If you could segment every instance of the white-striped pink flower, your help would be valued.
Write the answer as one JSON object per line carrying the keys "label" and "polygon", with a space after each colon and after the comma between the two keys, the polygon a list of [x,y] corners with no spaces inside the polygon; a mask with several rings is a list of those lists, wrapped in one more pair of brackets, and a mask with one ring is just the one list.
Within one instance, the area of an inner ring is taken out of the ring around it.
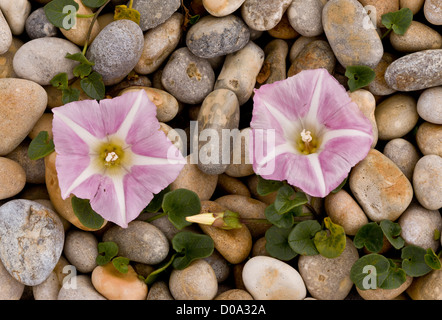
{"label": "white-striped pink flower", "polygon": [[152,199],[154,194],[158,193],[176,179],[185,163],[184,158],[160,129],[160,125],[156,117],[156,107],[149,99],[144,89],[111,99],[102,100],[98,103],[94,100],[76,101],[54,109],[53,130],[56,158],[56,166],[62,199],[66,199],[72,194],[82,199],[89,199],[92,208],[105,219],[115,223],[122,227],[127,227],[128,223],[136,218]]}
{"label": "white-striped pink flower", "polygon": [[[291,185],[299,188],[309,195],[316,197],[325,197],[347,177],[352,167],[366,157],[373,141],[371,124],[351,99],[343,86],[324,69],[304,70],[294,76],[272,84],[262,86],[255,92],[253,114],[251,124],[253,141],[250,151],[255,173],[266,179],[284,181]],[[274,141],[268,141],[268,135],[262,133],[269,130],[274,130]],[[266,167],[274,168],[270,173]]]}

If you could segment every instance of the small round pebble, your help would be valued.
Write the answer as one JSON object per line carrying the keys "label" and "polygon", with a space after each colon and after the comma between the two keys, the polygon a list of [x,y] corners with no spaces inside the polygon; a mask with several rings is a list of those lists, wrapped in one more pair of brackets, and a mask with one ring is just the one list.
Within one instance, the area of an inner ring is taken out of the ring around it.
{"label": "small round pebble", "polygon": [[92,233],[84,231],[78,230],[70,230],[66,235],[64,249],[64,254],[69,261],[71,263],[76,267],[79,272],[86,273],[92,272],[97,265],[96,262],[96,258],[98,255],[98,240]]}
{"label": "small round pebble", "polygon": [[177,11],[181,4],[180,0],[134,0],[132,8],[136,10],[140,13],[140,26],[143,32],[153,28],[165,22],[173,13]]}
{"label": "small round pebble", "polygon": [[2,187],[0,190],[0,199],[6,199],[16,195],[25,188],[26,180],[26,173],[19,163],[13,160],[4,157],[0,157],[0,184]]}
{"label": "small round pebble", "polygon": [[270,30],[277,25],[282,18],[283,15],[293,0],[246,0],[241,7],[241,15],[243,19],[249,27],[255,30],[262,31]]}
{"label": "small round pebble", "polygon": [[0,300],[19,300],[24,292],[25,285],[18,281],[13,277],[10,274],[3,265],[0,260],[0,287],[2,288],[0,291]]}
{"label": "small round pebble", "polygon": [[416,142],[422,154],[427,155],[434,154],[442,157],[442,125],[430,123],[431,122],[423,122],[419,127],[416,134]]}
{"label": "small round pebble", "polygon": [[79,276],[72,277],[69,282],[67,282],[63,285],[58,294],[58,300],[108,300],[103,296],[97,292],[92,283],[90,275],[77,275]]}
{"label": "small round pebble", "polygon": [[417,111],[420,117],[425,120],[431,123],[438,124],[442,124],[442,86],[430,88],[422,92],[418,99],[417,106]]}
{"label": "small round pebble", "polygon": [[287,10],[288,19],[291,25],[297,32],[303,36],[310,37],[321,35],[323,33],[322,18],[322,10],[324,5],[322,0],[294,0],[291,4]]}
{"label": "small round pebble", "polygon": [[414,145],[408,141],[402,138],[397,138],[389,141],[384,147],[383,154],[393,161],[409,180],[412,181],[413,172],[416,164],[420,157],[419,153]]}
{"label": "small round pebble", "polygon": [[442,206],[442,158],[437,155],[425,155],[416,164],[413,175],[413,186],[416,198],[423,207],[429,210],[439,210]]}
{"label": "small round pebble", "polygon": [[38,8],[30,14],[26,21],[25,27],[27,35],[32,39],[47,37],[51,37],[56,36],[58,32],[58,28],[53,25],[47,18],[43,8]]}

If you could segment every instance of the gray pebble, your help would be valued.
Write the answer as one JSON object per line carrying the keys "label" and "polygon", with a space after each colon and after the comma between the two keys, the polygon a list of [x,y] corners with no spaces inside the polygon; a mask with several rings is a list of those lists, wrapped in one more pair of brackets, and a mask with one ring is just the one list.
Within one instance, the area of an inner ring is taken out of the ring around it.
{"label": "gray pebble", "polygon": [[61,287],[56,273],[53,271],[45,281],[38,285],[32,287],[32,291],[34,299],[37,300],[56,300],[58,299],[58,295]]}
{"label": "gray pebble", "polygon": [[79,275],[70,279],[69,282],[65,282],[63,286],[60,290],[58,296],[58,300],[108,300],[97,292],[92,283],[91,279],[89,275]]}
{"label": "gray pebble", "polygon": [[174,300],[173,296],[171,294],[167,285],[164,281],[155,281],[149,289],[147,297],[147,300]]}
{"label": "gray pebble", "polygon": [[169,59],[162,72],[161,82],[165,89],[174,96],[178,100],[184,103],[193,104],[201,103],[204,99],[213,89],[215,78],[215,74],[209,62],[205,59],[196,56],[186,47],[182,47],[174,52]]}
{"label": "gray pebble", "polygon": [[107,25],[97,36],[89,48],[86,54],[87,59],[94,62],[93,70],[101,74],[105,85],[112,85],[117,83],[124,79],[133,69],[139,60],[141,56],[144,44],[144,36],[138,24],[130,20],[124,19],[114,21]]}
{"label": "gray pebble", "polygon": [[65,240],[64,251],[65,256],[71,264],[75,266],[78,271],[84,273],[92,272],[95,267],[97,266],[96,262],[96,258],[98,254],[98,241],[92,233],[84,231],[76,230],[72,230],[67,233]]}
{"label": "gray pebble", "polygon": [[5,267],[12,276],[22,283],[29,286],[37,285],[43,282],[53,270],[61,255],[64,243],[64,230],[63,225],[57,214],[48,208],[34,201],[20,199],[18,200],[12,200],[0,207],[0,236],[2,240],[0,244],[0,257]]}
{"label": "gray pebble", "polygon": [[26,139],[16,148],[5,157],[15,161],[20,164],[25,171],[26,175],[26,182],[36,184],[45,184],[45,166],[43,158],[36,160],[31,160],[28,155],[28,150],[30,141]]}
{"label": "gray pebble", "polygon": [[417,111],[420,117],[429,122],[436,124],[442,124],[442,86],[431,88],[425,90],[420,96],[417,103]]}
{"label": "gray pebble", "polygon": [[24,292],[25,285],[18,281],[13,277],[10,274],[3,265],[0,260],[0,300],[19,300]]}
{"label": "gray pebble", "polygon": [[320,0],[294,0],[291,4],[287,10],[287,14],[290,24],[297,32],[303,36],[309,37],[318,36],[323,33],[322,18],[323,2]]}
{"label": "gray pebble", "polygon": [[246,0],[241,7],[241,13],[242,17],[248,26],[256,30],[260,31],[264,31],[269,30],[275,27],[281,20],[283,15],[293,0]]}
{"label": "gray pebble", "polygon": [[234,15],[230,15],[218,18],[209,15],[202,18],[194,25],[189,29],[186,38],[186,45],[193,54],[202,58],[211,58],[228,54],[239,50],[247,44],[250,38],[250,32],[246,24],[238,17]]}
{"label": "gray pebble", "polygon": [[26,32],[31,39],[56,36],[58,32],[58,28],[53,25],[47,18],[43,7],[37,9],[30,14],[26,20],[25,27]]}
{"label": "gray pebble", "polygon": [[414,145],[408,141],[402,138],[397,138],[389,141],[385,146],[383,152],[385,156],[392,160],[411,182],[412,179],[414,168],[417,162],[420,158],[419,153]]}
{"label": "gray pebble", "polygon": [[0,54],[6,53],[10,47],[12,42],[12,33],[6,20],[0,9]]}
{"label": "gray pebble", "polygon": [[147,30],[155,27],[161,24],[167,20],[173,13],[177,11],[181,4],[181,0],[134,0],[132,8],[140,12],[140,26],[143,32]]}

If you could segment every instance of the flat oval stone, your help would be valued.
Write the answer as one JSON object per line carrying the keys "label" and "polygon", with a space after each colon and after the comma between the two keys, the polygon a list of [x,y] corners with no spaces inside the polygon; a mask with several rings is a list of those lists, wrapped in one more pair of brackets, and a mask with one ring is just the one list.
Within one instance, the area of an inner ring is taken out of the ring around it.
{"label": "flat oval stone", "polygon": [[250,38],[250,31],[246,24],[238,17],[234,15],[230,15],[223,17],[216,17],[209,15],[202,18],[188,30],[186,38],[186,44],[190,51],[197,56],[203,58],[212,58],[229,54],[237,51],[244,47],[248,42]]}
{"label": "flat oval stone", "polygon": [[431,123],[438,124],[442,124],[442,104],[439,102],[442,101],[442,86],[430,88],[421,93],[418,99],[417,106],[417,111],[420,117],[425,120]]}
{"label": "flat oval stone", "polygon": [[253,42],[249,41],[247,45],[239,51],[227,55],[222,68],[215,83],[214,90],[223,88],[231,90],[237,95],[240,106],[247,102],[251,96],[256,82],[256,78],[258,75],[264,62],[265,55],[263,50]]}
{"label": "flat oval stone", "polygon": [[17,36],[22,34],[24,30],[25,26],[25,22],[31,11],[31,2],[28,0],[3,0],[0,4],[0,8],[8,22],[10,29],[11,27],[12,34]]}
{"label": "flat oval stone", "polygon": [[60,257],[63,249],[64,241],[64,230],[63,225],[57,214],[48,208],[34,201],[21,199],[19,200],[11,200],[0,207],[0,236],[2,240],[0,244],[0,258],[4,266],[13,277],[25,285],[32,286],[40,284],[47,278],[54,268]]}
{"label": "flat oval stone", "polygon": [[382,42],[370,18],[361,3],[355,0],[329,0],[323,9],[322,18],[324,31],[331,47],[337,59],[342,66],[364,65],[373,68],[378,64],[381,59],[384,52]]}
{"label": "flat oval stone", "polygon": [[[223,174],[230,163],[230,153],[232,148],[230,140],[230,134],[226,138],[224,133],[225,131],[230,132],[234,129],[238,129],[239,121],[239,104],[235,93],[227,89],[217,89],[210,93],[204,100],[200,109],[198,117],[198,129],[199,135],[198,144],[199,160],[198,165],[199,169],[207,174]],[[206,139],[201,139],[202,135]],[[225,142],[226,139],[229,141]]]}
{"label": "flat oval stone", "polygon": [[184,18],[181,13],[176,12],[168,19],[163,23],[147,31],[144,35],[144,47],[140,58],[134,68],[135,72],[142,74],[150,74],[156,71],[160,66],[175,49],[180,41],[183,31],[181,27],[183,23]]}
{"label": "flat oval stone", "polygon": [[12,197],[16,195],[22,191],[25,186],[26,182],[26,173],[19,163],[11,159],[3,157],[0,157],[0,184],[2,187],[0,190],[0,199],[6,199]]}
{"label": "flat oval stone", "polygon": [[25,139],[21,144],[6,156],[8,158],[17,162],[24,169],[26,176],[26,182],[36,184],[45,184],[45,168],[44,159],[33,160],[29,158],[28,153],[30,142],[29,140]]}
{"label": "flat oval stone", "polygon": [[267,44],[264,48],[265,58],[264,65],[267,66],[270,73],[267,78],[263,84],[270,84],[278,81],[287,79],[286,63],[286,59],[288,54],[288,46],[287,42],[281,39],[274,39]]}
{"label": "flat oval stone", "polygon": [[409,54],[406,55],[392,62],[385,72],[385,79],[388,85],[392,88],[399,91],[414,91],[442,85],[442,49],[437,49],[435,50],[425,50]]}
{"label": "flat oval stone", "polygon": [[16,52],[13,61],[13,67],[16,74],[21,78],[33,81],[41,85],[49,85],[52,78],[57,74],[65,72],[68,76],[69,80],[74,78],[73,71],[78,62],[65,58],[66,54],[73,54],[82,52],[77,46],[71,42],[65,39],[53,37],[45,37],[43,38],[34,39],[23,44]]}
{"label": "flat oval stone", "polygon": [[70,279],[70,281],[65,284],[60,290],[58,294],[58,300],[108,300],[103,296],[97,292],[92,283],[90,275],[79,275]]}
{"label": "flat oval stone", "polygon": [[31,39],[46,37],[52,37],[58,35],[58,28],[53,25],[47,18],[43,7],[35,10],[30,14],[26,20],[25,27],[26,32]]}
{"label": "flat oval stone", "polygon": [[61,286],[58,280],[56,273],[52,271],[48,278],[45,281],[38,285],[32,287],[32,293],[35,300],[57,300],[58,296]]}
{"label": "flat oval stone", "polygon": [[198,57],[191,52],[187,47],[183,47],[178,49],[171,55],[162,72],[161,82],[165,89],[175,97],[179,101],[190,104],[196,104],[201,103],[212,90],[215,82],[215,74],[211,65],[206,59]]}
{"label": "flat oval stone", "polygon": [[420,11],[424,4],[425,0],[400,0],[400,8],[409,8],[412,12],[414,14],[418,13]]}
{"label": "flat oval stone", "polygon": [[288,264],[272,257],[262,256],[257,256],[248,260],[244,266],[242,276],[245,288],[251,294],[255,300],[301,300],[305,298],[307,293],[306,287],[303,279],[297,270]]}
{"label": "flat oval stone", "polygon": [[66,234],[64,248],[64,254],[71,264],[75,266],[79,272],[86,273],[92,272],[97,265],[96,260],[98,253],[98,241],[93,233],[79,230],[72,229]]}
{"label": "flat oval stone", "polygon": [[442,143],[441,145],[442,137],[442,125],[435,124],[428,122],[423,122],[419,127],[416,134],[416,142],[419,148],[423,155],[427,155],[434,154],[442,157]]}
{"label": "flat oval stone", "polygon": [[322,0],[294,0],[291,4],[287,10],[287,14],[289,21],[291,25],[297,32],[303,36],[309,37],[318,36],[324,32],[322,24],[322,11],[324,5]]}
{"label": "flat oval stone", "polygon": [[86,55],[87,59],[94,62],[93,70],[102,75],[104,84],[108,86],[118,83],[129,74],[138,62],[141,56],[144,44],[144,36],[140,26],[131,20],[121,19],[108,24],[97,36],[87,51]]}
{"label": "flat oval stone", "polygon": [[402,138],[397,138],[389,141],[384,147],[383,154],[393,161],[409,180],[412,181],[413,172],[416,164],[419,159],[420,159],[420,155],[414,145],[408,141]]}
{"label": "flat oval stone", "polygon": [[371,92],[364,89],[359,89],[352,92],[349,91],[348,94],[352,100],[352,101],[356,103],[364,115],[370,120],[372,127],[372,134],[373,138],[372,147],[373,149],[375,147],[378,141],[378,129],[375,116],[376,104],[376,100],[374,96]]}
{"label": "flat oval stone", "polygon": [[413,185],[416,198],[423,207],[429,210],[439,210],[442,206],[442,158],[437,155],[425,155],[416,164],[413,176]]}
{"label": "flat oval stone", "polygon": [[169,243],[165,235],[156,227],[144,221],[131,221],[127,228],[122,228],[116,225],[108,229],[103,235],[103,241],[112,241],[116,242],[119,248],[119,254],[133,261],[148,264],[157,264],[163,261],[166,257],[169,251]]}
{"label": "flat oval stone", "polygon": [[424,6],[424,14],[427,21],[434,25],[442,25],[442,14],[441,7],[442,9],[442,4],[440,0],[426,0]]}
{"label": "flat oval stone", "polygon": [[406,281],[397,288],[393,289],[386,289],[378,288],[376,289],[362,290],[356,287],[358,294],[365,300],[393,300],[398,297],[407,290],[407,289],[412,283],[414,278],[407,275],[406,277]]}
{"label": "flat oval stone", "polygon": [[150,287],[148,291],[147,300],[174,300],[173,296],[171,294],[167,284],[163,281],[159,280],[160,281],[155,281]]}
{"label": "flat oval stone", "polygon": [[12,42],[12,33],[6,20],[0,9],[0,54],[7,52]]}
{"label": "flat oval stone", "polygon": [[232,13],[242,6],[245,0],[202,0],[202,3],[204,7],[210,14],[211,15],[217,17],[226,16]]}
{"label": "flat oval stone", "polygon": [[402,35],[397,34],[393,31],[390,35],[390,41],[394,49],[398,50],[397,51],[406,53],[432,49],[440,49],[442,46],[442,37],[437,31],[430,27],[420,22],[416,21],[412,21],[411,24],[405,33]]}
{"label": "flat oval stone", "polygon": [[270,30],[278,24],[290,4],[291,4],[292,0],[246,0],[241,7],[241,15],[243,19],[249,27],[255,30],[262,31]]}
{"label": "flat oval stone", "polygon": [[413,189],[410,182],[396,165],[387,157],[377,150],[371,149],[366,158],[357,164],[352,170],[350,174],[349,181],[350,188],[357,201],[362,208],[370,220],[377,222],[386,219],[394,221],[403,213],[411,202],[413,197]]}
{"label": "flat oval stone", "polygon": [[345,248],[341,255],[333,259],[327,258],[321,255],[307,256],[303,255],[299,257],[298,264],[299,271],[311,296],[319,300],[343,300],[349,293],[353,286],[353,282],[350,278],[350,271],[353,264],[358,260],[359,256],[358,251],[351,240],[347,236]]}
{"label": "flat oval stone", "polygon": [[179,8],[181,4],[180,0],[134,0],[132,8],[136,10],[140,13],[140,26],[143,32],[153,28],[163,23],[175,13]]}
{"label": "flat oval stone", "polygon": [[384,96],[392,94],[397,91],[389,87],[385,79],[385,74],[386,70],[391,63],[396,59],[394,55],[390,54],[391,53],[384,52],[382,58],[378,64],[374,69],[375,75],[375,79],[368,85],[368,89],[373,95],[380,96]]}

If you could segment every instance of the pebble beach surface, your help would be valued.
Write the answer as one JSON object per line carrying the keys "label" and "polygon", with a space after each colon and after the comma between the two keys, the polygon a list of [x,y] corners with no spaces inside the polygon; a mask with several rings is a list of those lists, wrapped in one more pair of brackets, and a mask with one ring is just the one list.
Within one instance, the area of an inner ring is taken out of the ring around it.
{"label": "pebble beach surface", "polygon": [[[343,189],[324,198],[310,198],[311,206],[344,228],[346,235],[345,251],[336,259],[319,256],[300,256],[285,262],[273,257],[265,250],[267,224],[248,224],[239,229],[224,230],[210,226],[194,224],[187,229],[212,237],[215,249],[211,256],[193,261],[186,269],[167,272],[149,286],[141,280],[167,261],[173,251],[171,240],[178,230],[165,216],[147,223],[148,214],[143,213],[125,229],[108,221],[98,230],[85,227],[74,214],[70,199],[61,199],[55,164],[56,152],[38,160],[30,160],[27,153],[30,142],[41,131],[47,131],[52,138],[52,108],[62,106],[61,91],[51,86],[50,79],[65,71],[72,87],[81,88],[72,71],[78,63],[64,56],[81,52],[89,25],[83,21],[70,31],[60,30],[47,20],[42,7],[51,0],[0,0],[0,300],[392,300],[442,300],[442,270],[434,270],[422,277],[410,277],[397,289],[358,290],[350,278],[350,267],[367,252],[354,246],[353,239],[358,229],[367,223],[389,220],[399,224],[406,244],[430,248],[438,255],[442,245],[442,48],[442,0],[310,0],[306,1],[290,0],[133,0],[133,6],[141,15],[139,24],[125,19],[113,21],[113,9],[127,1],[112,0],[100,14],[92,31],[86,57],[95,62],[93,69],[102,75],[108,99],[129,91],[144,90],[157,107],[157,117],[164,132],[175,139],[174,128],[189,133],[191,122],[198,121],[198,129],[250,131],[254,89],[294,76],[303,70],[324,68],[340,82],[372,125],[373,145],[366,158],[353,167]],[[189,152],[185,153],[187,163],[176,180],[170,186],[172,190],[184,188],[194,191],[200,198],[203,212],[233,211],[248,219],[265,219],[265,210],[275,199],[275,193],[264,196],[257,194],[257,177],[248,161],[248,152],[243,143],[234,143],[232,153],[240,155],[241,163],[223,164],[193,163]],[[381,39],[386,30],[378,17],[370,19],[366,6],[379,15],[408,7],[414,12],[414,21],[404,35],[391,34]],[[119,254],[131,260],[127,273],[121,274],[111,264],[97,265],[98,242],[113,241],[119,245]],[[350,93],[344,68],[353,65],[370,66],[377,75],[371,84]],[[218,143],[201,141],[191,149],[189,140],[172,140],[183,152],[211,148],[223,155]],[[75,287],[63,286],[64,280],[75,277]],[[196,22],[189,23],[187,12],[200,16]],[[85,14],[93,12],[76,0]],[[80,100],[90,99],[81,91]]]}

